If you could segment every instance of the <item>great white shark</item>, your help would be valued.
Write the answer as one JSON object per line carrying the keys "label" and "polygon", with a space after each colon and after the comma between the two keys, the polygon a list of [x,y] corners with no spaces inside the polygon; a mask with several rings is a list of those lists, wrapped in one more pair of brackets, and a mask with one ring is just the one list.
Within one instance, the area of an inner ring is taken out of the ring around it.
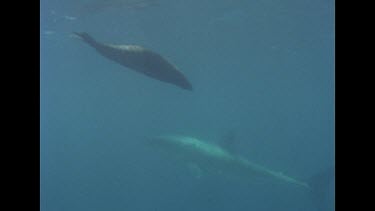
{"label": "great white shark", "polygon": [[301,188],[307,190],[310,194],[314,204],[319,211],[327,210],[327,196],[327,187],[334,179],[332,175],[334,171],[334,167],[328,168],[316,175],[308,182],[302,181],[278,171],[272,170],[264,166],[260,165],[227,150],[218,145],[204,141],[194,137],[179,135],[163,135],[150,138],[147,142],[152,146],[160,149],[164,152],[176,159],[187,163],[190,167],[194,167],[194,170],[200,174],[206,172],[212,174],[234,177],[235,178],[242,178],[249,181],[260,179],[293,185]]}
{"label": "great white shark", "polygon": [[261,178],[284,182],[305,188],[310,188],[309,184],[303,181],[298,180],[281,172],[272,170],[250,161],[243,157],[229,152],[218,145],[206,142],[193,137],[178,135],[164,135],[151,138],[150,142],[152,145],[161,149],[169,154],[173,154],[178,159],[188,163],[190,167],[193,167],[202,172],[227,176],[246,178],[251,180],[255,178]]}

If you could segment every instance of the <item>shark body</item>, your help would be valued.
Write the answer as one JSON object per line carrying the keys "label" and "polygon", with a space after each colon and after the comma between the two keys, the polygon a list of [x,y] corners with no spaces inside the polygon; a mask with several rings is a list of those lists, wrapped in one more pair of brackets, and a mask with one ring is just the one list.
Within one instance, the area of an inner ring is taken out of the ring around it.
{"label": "shark body", "polygon": [[229,152],[217,145],[202,141],[194,137],[175,135],[169,135],[165,136],[160,136],[156,137],[151,140],[152,145],[156,146],[169,154],[174,154],[178,159],[192,164],[203,171],[216,174],[230,176],[239,177],[252,180],[256,178],[267,179],[291,184],[309,189],[310,188],[308,184],[286,175],[281,172],[274,171],[250,161],[245,158],[235,155]]}

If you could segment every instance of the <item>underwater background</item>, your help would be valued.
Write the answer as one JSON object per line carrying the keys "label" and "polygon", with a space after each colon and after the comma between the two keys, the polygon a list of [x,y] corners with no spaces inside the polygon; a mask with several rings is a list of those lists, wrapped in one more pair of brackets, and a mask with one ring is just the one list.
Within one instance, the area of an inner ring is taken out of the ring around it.
{"label": "underwater background", "polygon": [[[235,134],[235,153],[255,162],[308,183],[312,177],[335,163],[335,92],[334,47],[335,33],[334,0],[90,0],[41,0],[40,15],[40,176],[40,205],[42,211],[91,211],[112,210],[193,211],[214,210],[299,211],[334,210],[334,185],[330,184],[325,190],[324,199],[318,207],[307,191],[293,186],[272,184],[266,181],[249,182],[212,176],[195,177],[185,165],[177,165],[160,154],[146,143],[150,137],[166,134],[181,134],[199,138],[216,145],[228,134]],[[101,56],[94,49],[73,36],[71,32],[87,32],[99,41],[107,43],[140,45],[159,53],[178,67],[193,85],[193,91],[188,91],[150,78],[123,67]]]}

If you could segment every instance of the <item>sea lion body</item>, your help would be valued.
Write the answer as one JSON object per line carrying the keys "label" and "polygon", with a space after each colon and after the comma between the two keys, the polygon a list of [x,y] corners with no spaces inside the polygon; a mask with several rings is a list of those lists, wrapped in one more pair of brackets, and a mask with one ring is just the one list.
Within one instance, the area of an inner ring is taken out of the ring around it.
{"label": "sea lion body", "polygon": [[183,89],[192,90],[192,85],[182,73],[172,64],[164,58],[158,54],[143,47],[135,45],[118,45],[106,44],[95,41],[93,38],[86,33],[74,33],[77,35],[83,40],[98,51],[101,55],[126,67],[148,76],[155,79],[168,83],[175,85]]}

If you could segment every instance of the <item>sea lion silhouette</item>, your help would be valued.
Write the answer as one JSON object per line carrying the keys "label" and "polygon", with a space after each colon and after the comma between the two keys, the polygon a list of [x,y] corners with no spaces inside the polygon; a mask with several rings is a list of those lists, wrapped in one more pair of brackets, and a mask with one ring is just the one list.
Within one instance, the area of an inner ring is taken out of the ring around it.
{"label": "sea lion silhouette", "polygon": [[103,56],[126,67],[148,76],[155,79],[168,83],[172,84],[179,87],[183,89],[192,91],[192,85],[182,73],[172,64],[164,58],[158,54],[152,51],[140,46],[134,45],[118,45],[106,44],[98,42],[87,33],[85,32],[74,32],[75,36],[76,35],[88,44],[94,48]]}

